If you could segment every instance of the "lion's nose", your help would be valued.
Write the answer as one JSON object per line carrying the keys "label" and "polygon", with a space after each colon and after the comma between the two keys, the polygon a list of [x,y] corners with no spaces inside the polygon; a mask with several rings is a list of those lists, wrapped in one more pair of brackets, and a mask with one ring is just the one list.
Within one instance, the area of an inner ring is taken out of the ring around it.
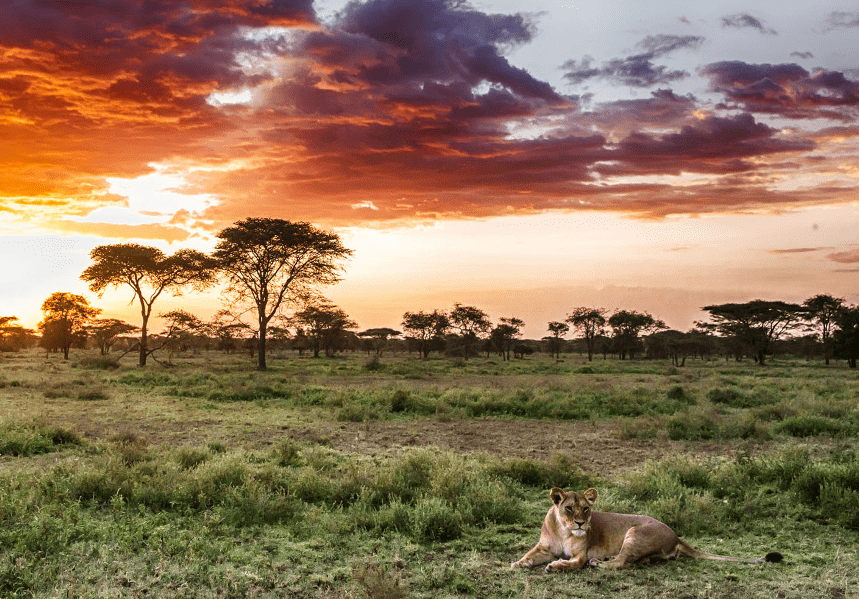
{"label": "lion's nose", "polygon": [[583,521],[576,521],[576,525],[577,524],[579,528],[582,528],[585,522]]}

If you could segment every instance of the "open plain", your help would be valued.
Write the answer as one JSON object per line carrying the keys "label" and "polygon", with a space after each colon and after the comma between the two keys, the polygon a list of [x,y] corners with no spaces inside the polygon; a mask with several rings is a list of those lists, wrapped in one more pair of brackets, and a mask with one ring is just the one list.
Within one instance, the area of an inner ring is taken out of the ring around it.
{"label": "open plain", "polygon": [[[27,351],[0,355],[0,593],[9,597],[538,597],[599,597],[617,592],[629,597],[859,597],[859,375],[843,366],[779,357],[763,368],[749,362],[689,360],[681,369],[659,360],[585,360],[573,353],[558,361],[539,355],[520,360],[476,358],[469,361],[396,355],[376,361],[359,354],[321,359],[273,354],[267,372],[256,372],[248,356],[205,352],[173,356],[170,364],[137,368],[129,356],[117,363],[88,352],[72,352],[71,359]],[[551,487],[600,488],[599,508],[610,511],[645,513],[667,522],[690,544],[712,553],[758,557],[772,550],[786,555],[782,564],[747,565],[679,560],[612,573],[596,569],[557,575],[508,569],[537,540]]]}

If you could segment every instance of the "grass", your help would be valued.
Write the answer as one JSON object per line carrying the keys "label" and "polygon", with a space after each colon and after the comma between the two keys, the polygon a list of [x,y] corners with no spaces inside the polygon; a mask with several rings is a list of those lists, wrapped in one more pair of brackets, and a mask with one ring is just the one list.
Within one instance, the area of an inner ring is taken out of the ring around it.
{"label": "grass", "polygon": [[[205,354],[179,359],[172,368],[96,367],[45,359],[43,354],[12,354],[0,360],[0,597],[469,597],[600,597],[618,592],[630,597],[856,597],[859,586],[859,478],[856,373],[779,360],[764,370],[746,364],[693,362],[673,370],[666,363],[531,359],[506,362],[478,359],[461,362],[385,357],[369,369],[366,357],[273,360],[270,372],[256,373],[244,358]],[[508,568],[537,541],[551,486],[600,489],[599,509],[650,514],[668,523],[694,546],[713,553],[759,556],[776,549],[786,555],[785,564],[745,565],[681,560],[616,573],[592,569],[560,576]],[[588,440],[514,437],[491,454],[407,446],[406,438],[392,438],[387,449],[364,448],[347,435],[330,436],[344,426],[353,436],[388,423],[420,428],[428,423],[510,422],[577,421],[617,443],[670,445],[670,456],[610,471],[596,470],[574,448]],[[555,449],[546,459],[530,458],[521,450],[546,444]]]}

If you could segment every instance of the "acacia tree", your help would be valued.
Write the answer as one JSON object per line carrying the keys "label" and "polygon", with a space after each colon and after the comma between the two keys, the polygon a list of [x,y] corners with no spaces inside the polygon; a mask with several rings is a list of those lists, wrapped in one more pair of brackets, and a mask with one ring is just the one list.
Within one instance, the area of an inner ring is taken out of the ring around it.
{"label": "acacia tree", "polygon": [[664,323],[645,312],[641,313],[634,311],[621,310],[616,312],[608,319],[608,323],[612,328],[614,338],[620,359],[625,359],[628,353],[633,358],[639,344],[639,336],[643,333],[653,332],[658,330],[667,328]]}
{"label": "acacia tree", "polygon": [[139,366],[145,366],[149,354],[148,343],[148,324],[155,301],[166,290],[177,296],[181,294],[184,287],[189,286],[196,290],[201,290],[214,282],[213,261],[203,253],[188,249],[180,250],[168,257],[158,248],[136,244],[114,244],[98,246],[89,254],[94,262],[82,274],[80,278],[89,283],[89,288],[101,297],[108,287],[130,286],[140,307],[141,319],[139,350]]}
{"label": "acacia tree", "polygon": [[569,325],[563,322],[553,321],[548,323],[548,331],[552,334],[544,338],[549,341],[550,354],[555,357],[556,360],[560,358],[560,352],[562,345],[562,339],[569,331]]}
{"label": "acacia tree", "polygon": [[823,347],[825,364],[829,365],[832,352],[831,343],[831,338],[832,328],[840,312],[844,307],[844,299],[840,298],[836,298],[827,294],[819,294],[803,301],[803,305],[808,311],[807,315],[809,319],[815,322],[821,333],[821,340]]}
{"label": "acacia tree", "polygon": [[807,310],[801,305],[778,301],[755,300],[745,303],[734,303],[706,306],[701,309],[709,312],[719,332],[726,337],[735,339],[738,343],[753,355],[756,362],[763,367],[770,343],[782,336],[806,316]]}
{"label": "acacia tree", "polygon": [[481,309],[471,306],[464,306],[457,302],[449,315],[449,319],[452,327],[458,331],[462,342],[464,356],[467,360],[470,356],[479,336],[487,333],[491,328],[491,323],[487,314]]}
{"label": "acacia tree", "polygon": [[306,308],[294,315],[293,321],[303,328],[311,343],[315,358],[320,356],[320,352],[323,348],[327,356],[332,356],[345,339],[346,330],[358,327],[342,309],[328,302],[324,302]]}
{"label": "acacia tree", "polygon": [[423,358],[427,358],[437,341],[442,339],[451,326],[449,318],[444,311],[435,310],[431,313],[419,312],[406,312],[403,316],[402,327],[409,337],[417,341]]}
{"label": "acacia tree", "polygon": [[601,308],[577,307],[566,317],[566,322],[573,326],[581,337],[585,338],[588,355],[588,360],[592,362],[596,338],[601,335],[606,324],[606,320],[605,315],[608,310]]}
{"label": "acacia tree", "polygon": [[390,328],[386,328],[374,328],[363,331],[357,334],[358,336],[366,339],[370,342],[377,357],[381,357],[383,349],[387,345],[387,341],[393,337],[397,337],[403,333],[401,332]]}
{"label": "acacia tree", "polygon": [[99,348],[101,355],[106,355],[121,336],[135,331],[139,328],[116,318],[109,318],[107,319],[98,319],[91,323],[87,328],[88,334],[94,338]]}
{"label": "acacia tree", "polygon": [[506,318],[502,317],[499,324],[490,332],[490,338],[493,344],[503,359],[509,361],[511,352],[515,339],[521,336],[521,327],[524,326],[524,321],[515,317]]}
{"label": "acacia tree", "polygon": [[32,341],[35,331],[23,327],[17,323],[19,319],[14,316],[0,316],[0,351],[16,351],[25,347]]}
{"label": "acacia tree", "polygon": [[42,335],[43,343],[46,348],[62,349],[64,359],[68,360],[70,346],[86,338],[86,326],[102,311],[91,306],[85,297],[67,292],[55,292],[44,301],[41,307],[45,317],[38,325]]}
{"label": "acacia tree", "polygon": [[235,303],[247,305],[256,312],[258,339],[258,370],[266,370],[266,335],[269,322],[287,305],[307,295],[313,286],[332,284],[340,280],[340,262],[353,252],[343,246],[338,235],[320,230],[307,223],[265,218],[248,218],[218,232],[217,236],[220,240],[214,252],[220,270],[228,281],[228,291]]}

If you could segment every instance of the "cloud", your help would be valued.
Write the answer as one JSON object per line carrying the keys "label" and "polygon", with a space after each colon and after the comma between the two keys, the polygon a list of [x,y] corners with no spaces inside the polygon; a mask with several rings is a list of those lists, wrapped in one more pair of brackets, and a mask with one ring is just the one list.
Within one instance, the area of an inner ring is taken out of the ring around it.
{"label": "cloud", "polygon": [[802,59],[812,59],[814,56],[812,52],[808,51],[801,52],[799,51],[795,51],[790,53],[790,56],[796,57]]}
{"label": "cloud", "polygon": [[795,248],[777,249],[773,249],[767,250],[768,253],[777,254],[785,254],[808,253],[813,253],[826,250],[832,249],[831,247],[824,246],[820,247],[807,247]]}
{"label": "cloud", "polygon": [[821,70],[811,73],[797,64],[751,64],[739,61],[725,61],[706,65],[700,72],[710,78],[713,90],[722,93],[726,101],[722,108],[738,107],[749,112],[776,114],[788,118],[799,119],[824,118],[845,121],[854,121],[859,113],[859,82],[850,79],[842,72]]}
{"label": "cloud", "polygon": [[854,13],[839,11],[835,11],[829,14],[827,21],[827,30],[850,28],[859,27],[859,13],[855,12]]}
{"label": "cloud", "polygon": [[680,70],[670,70],[667,66],[653,64],[653,59],[665,56],[678,49],[697,49],[705,39],[699,36],[680,36],[660,34],[653,36],[648,36],[638,43],[636,47],[643,48],[645,52],[624,58],[610,60],[598,68],[592,66],[594,58],[586,56],[580,61],[572,60],[568,61],[561,67],[567,71],[563,77],[576,86],[591,78],[599,78],[634,87],[645,87],[672,82],[687,77],[688,72]]}
{"label": "cloud", "polygon": [[739,13],[727,16],[721,18],[722,27],[729,28],[751,28],[756,30],[763,34],[772,35],[777,35],[777,31],[764,25],[762,21],[746,13]]}
{"label": "cloud", "polygon": [[[779,175],[803,168],[826,168],[806,153],[854,135],[849,127],[830,128],[816,136],[781,130],[759,121],[757,112],[799,118],[826,115],[846,121],[854,115],[855,83],[842,73],[805,70],[798,66],[713,63],[702,71],[725,97],[723,107],[739,112],[726,117],[692,94],[675,93],[667,85],[688,74],[658,63],[676,51],[699,49],[705,39],[697,36],[653,35],[642,38],[633,55],[596,66],[567,63],[567,81],[582,83],[597,77],[635,87],[660,86],[645,97],[594,103],[585,96],[566,96],[515,63],[513,49],[531,42],[536,32],[532,15],[485,13],[460,0],[373,0],[349,3],[332,22],[320,23],[309,1],[211,0],[50,3],[24,0],[0,14],[0,197],[5,214],[19,222],[46,220],[69,231],[185,239],[191,226],[219,227],[252,214],[334,224],[409,222],[558,210],[608,210],[650,218],[724,211],[764,210],[852,200],[856,194],[844,179],[808,190],[779,189]],[[99,209],[129,202],[109,193],[111,179],[132,180],[165,171],[188,184],[181,191],[211,199],[209,207],[148,227],[102,226]],[[212,100],[240,94],[235,103]]]}
{"label": "cloud", "polygon": [[859,249],[844,250],[846,251],[835,252],[827,255],[826,258],[832,261],[845,264],[855,263],[859,263]]}

